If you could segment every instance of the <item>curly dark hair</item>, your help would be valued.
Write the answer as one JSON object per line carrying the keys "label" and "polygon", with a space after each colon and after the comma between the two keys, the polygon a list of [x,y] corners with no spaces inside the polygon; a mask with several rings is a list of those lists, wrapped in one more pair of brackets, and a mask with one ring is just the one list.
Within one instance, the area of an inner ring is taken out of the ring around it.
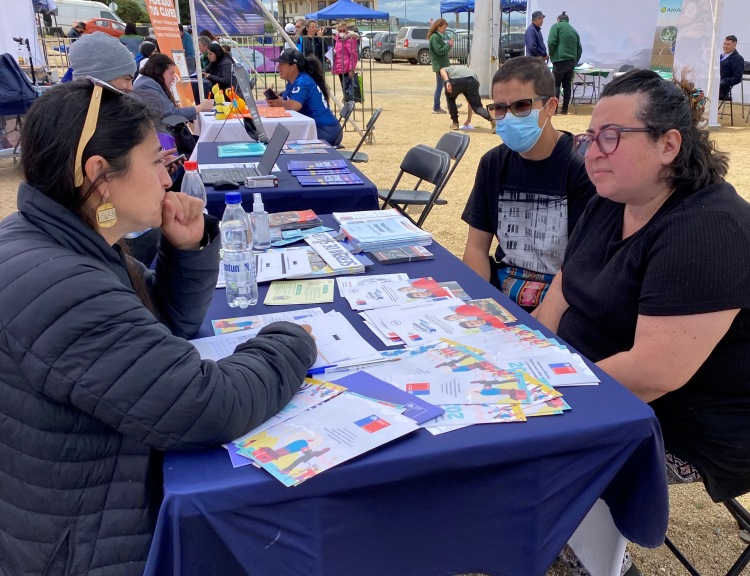
{"label": "curly dark hair", "polygon": [[176,105],[174,98],[171,91],[166,85],[163,75],[171,66],[175,66],[175,62],[165,54],[158,53],[152,55],[148,60],[140,72],[141,75],[150,77],[158,83],[171,102]]}
{"label": "curly dark hair", "polygon": [[651,130],[649,137],[655,141],[673,128],[681,133],[682,141],[680,150],[672,163],[664,168],[661,176],[674,191],[690,194],[710,185],[723,182],[728,169],[728,156],[719,151],[709,137],[708,131],[701,127],[704,121],[705,97],[687,77],[685,72],[672,81],[666,81],[652,70],[633,70],[609,83],[602,91],[601,98],[624,94],[642,95],[635,115]]}

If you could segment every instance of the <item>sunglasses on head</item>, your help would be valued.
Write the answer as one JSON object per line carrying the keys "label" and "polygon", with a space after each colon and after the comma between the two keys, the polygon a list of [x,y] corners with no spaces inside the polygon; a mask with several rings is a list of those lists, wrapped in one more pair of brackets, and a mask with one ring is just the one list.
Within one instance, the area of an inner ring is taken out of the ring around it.
{"label": "sunglasses on head", "polygon": [[546,105],[546,102],[551,96],[538,96],[538,97],[522,99],[509,104],[499,103],[492,103],[487,106],[487,110],[494,115],[495,119],[502,119],[505,117],[508,110],[516,117],[525,117],[529,115],[533,108],[533,103],[542,100]]}
{"label": "sunglasses on head", "polygon": [[85,79],[92,83],[94,87],[88,108],[83,128],[76,151],[75,162],[74,181],[75,187],[80,187],[83,183],[84,177],[83,172],[82,159],[83,151],[93,136],[96,130],[101,102],[102,91],[105,89],[114,94],[122,96],[123,92],[108,83],[87,75]]}

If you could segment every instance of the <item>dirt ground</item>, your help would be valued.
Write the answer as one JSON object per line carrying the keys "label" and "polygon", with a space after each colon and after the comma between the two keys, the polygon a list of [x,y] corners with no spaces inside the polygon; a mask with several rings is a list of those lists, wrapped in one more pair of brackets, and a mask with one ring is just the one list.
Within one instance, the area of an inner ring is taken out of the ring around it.
{"label": "dirt ground", "polygon": [[[431,114],[434,76],[429,67],[397,63],[390,65],[375,63],[372,72],[373,103],[376,108],[383,107],[383,112],[376,126],[374,144],[363,146],[371,161],[358,167],[381,188],[389,188],[397,175],[399,163],[409,148],[420,143],[434,145],[443,133],[449,130],[450,120],[447,115]],[[724,575],[744,547],[737,535],[736,526],[723,506],[712,504],[701,484],[670,487],[671,509],[669,535],[705,576]],[[425,226],[441,244],[460,257],[466,239],[467,227],[459,218],[473,184],[476,168],[481,155],[500,142],[490,128],[489,124],[475,114],[470,147],[443,193],[448,205],[434,208]],[[741,106],[735,104],[735,126],[730,128],[728,116],[720,120],[722,127],[711,134],[720,150],[730,153],[730,167],[728,179],[745,199],[750,199],[750,165],[747,161],[747,151],[750,147],[750,130],[741,115]],[[644,575],[680,575],[686,573],[664,546],[656,550],[650,550],[631,545],[630,549],[636,563]],[[0,218],[15,210],[17,185],[21,178],[11,159],[0,159]],[[554,127],[575,133],[584,132],[590,119],[591,106],[579,106],[577,114],[554,117]],[[354,148],[360,136],[352,131],[345,134],[344,143],[348,149]],[[568,573],[566,568],[556,564],[548,571],[550,576],[561,576]],[[369,71],[365,70],[365,89],[368,100],[364,119],[369,118]],[[464,122],[467,107],[465,103],[459,111]],[[357,121],[363,125],[361,111],[356,111]],[[750,507],[750,498],[744,498],[743,504]]]}

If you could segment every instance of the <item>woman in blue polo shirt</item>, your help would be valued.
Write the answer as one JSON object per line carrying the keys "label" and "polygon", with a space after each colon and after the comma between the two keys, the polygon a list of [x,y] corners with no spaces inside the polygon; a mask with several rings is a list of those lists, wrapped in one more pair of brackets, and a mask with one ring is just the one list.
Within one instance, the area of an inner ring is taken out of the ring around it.
{"label": "woman in blue polo shirt", "polygon": [[317,137],[335,146],[339,144],[341,140],[340,126],[335,116],[331,111],[328,103],[329,97],[328,88],[325,82],[321,63],[313,56],[305,57],[298,49],[288,48],[274,61],[279,63],[279,77],[287,82],[286,87],[280,98],[268,99],[268,105],[293,110],[312,118],[315,122],[317,130]]}

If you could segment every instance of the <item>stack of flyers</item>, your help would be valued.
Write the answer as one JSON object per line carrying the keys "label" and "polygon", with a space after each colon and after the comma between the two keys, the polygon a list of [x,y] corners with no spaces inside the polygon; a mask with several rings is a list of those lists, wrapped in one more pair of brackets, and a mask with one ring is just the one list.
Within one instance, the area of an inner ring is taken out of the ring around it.
{"label": "stack of flyers", "polygon": [[484,299],[465,302],[438,302],[429,307],[409,310],[392,308],[383,310],[377,317],[376,322],[372,315],[368,319],[391,338],[395,335],[407,346],[416,346],[443,338],[451,338],[505,328],[505,322],[514,317],[492,299]]}
{"label": "stack of flyers", "polygon": [[403,216],[400,212],[394,208],[388,208],[390,209],[361,211],[343,212],[333,212],[332,215],[338,224],[343,224],[357,221],[361,222],[373,220],[379,220]]}
{"label": "stack of flyers", "polygon": [[249,457],[287,486],[294,486],[330,468],[416,430],[418,426],[413,420],[384,404],[345,392],[295,417],[245,439],[247,447],[239,450],[240,454]]}
{"label": "stack of flyers", "polygon": [[367,310],[401,305],[417,300],[439,298],[453,298],[452,293],[447,289],[442,287],[431,277],[414,279],[360,286],[354,286],[345,290],[342,295],[354,310]]}
{"label": "stack of flyers", "polygon": [[364,184],[363,180],[355,174],[349,173],[337,173],[333,174],[311,175],[297,175],[296,178],[301,186],[321,186],[344,185],[360,185]]}
{"label": "stack of flyers", "polygon": [[276,425],[286,421],[319,404],[328,400],[345,391],[345,387],[331,383],[310,378],[306,378],[303,384],[287,405],[271,418],[242,436],[231,442],[239,450],[249,447],[252,443],[252,438],[264,431]]}
{"label": "stack of flyers", "polygon": [[408,281],[408,275],[403,273],[398,274],[387,274],[360,276],[345,276],[337,278],[336,280],[341,296],[344,297],[345,292],[351,288],[363,287],[371,285],[397,281]]}

